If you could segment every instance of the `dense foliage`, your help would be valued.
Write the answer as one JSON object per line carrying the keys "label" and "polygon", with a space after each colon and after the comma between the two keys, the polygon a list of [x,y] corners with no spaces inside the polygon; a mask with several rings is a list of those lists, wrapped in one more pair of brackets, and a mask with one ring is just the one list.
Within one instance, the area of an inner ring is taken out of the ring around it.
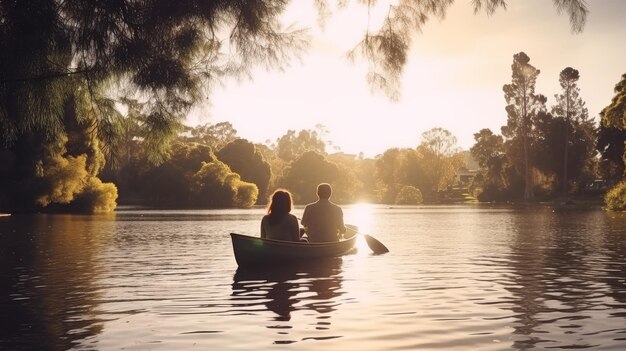
{"label": "dense foliage", "polygon": [[508,116],[507,125],[502,127],[502,136],[496,135],[489,129],[483,129],[474,135],[476,143],[471,149],[472,154],[481,167],[481,173],[473,180],[472,189],[481,201],[523,200],[527,201],[535,198],[548,199],[557,197],[566,198],[573,193],[580,193],[598,176],[595,143],[597,136],[597,129],[593,120],[589,118],[586,107],[576,83],[579,78],[579,72],[571,67],[565,68],[561,73],[559,81],[563,91],[555,96],[556,102],[548,112],[546,96],[534,92],[539,70],[529,64],[530,58],[522,52],[514,55],[512,83],[504,86],[505,98],[507,102],[506,111]]}
{"label": "dense foliage", "polygon": [[[624,182],[626,178],[625,166],[626,162],[626,74],[623,74],[620,81],[616,85],[614,89],[615,95],[610,104],[601,111],[601,132],[599,137],[597,146],[601,153],[604,160],[608,162],[607,172],[611,180],[620,179],[623,181],[617,185],[606,195],[605,200],[608,208],[619,210],[626,210],[626,194]],[[621,153],[622,155],[621,163],[617,156]]]}
{"label": "dense foliage", "polygon": [[622,129],[614,127],[607,127],[605,122],[601,119],[596,147],[600,154],[601,158],[598,170],[600,177],[612,183],[616,183],[624,177],[626,171],[625,168],[625,155],[626,151],[625,147],[626,133],[626,129]]}
{"label": "dense foliage", "polygon": [[64,133],[54,138],[48,137],[45,133],[38,131],[22,135],[16,139],[12,147],[0,148],[0,211],[34,211],[44,208],[54,211],[95,212],[108,212],[115,208],[118,194],[115,186],[111,183],[104,183],[97,177],[103,166],[105,157],[101,149],[99,140],[92,131],[93,120],[88,113],[79,117],[76,106],[79,98],[75,96],[66,101],[63,113]]}
{"label": "dense foliage", "polygon": [[545,96],[535,93],[536,81],[540,71],[529,63],[530,59],[523,51],[514,55],[512,67],[512,82],[503,86],[506,103],[507,125],[502,127],[502,133],[505,138],[507,153],[518,156],[510,158],[524,178],[524,191],[523,196],[524,200],[532,200],[534,196],[531,156],[531,145],[536,138],[533,120],[540,114],[545,112],[545,106],[546,100]]}
{"label": "dense foliage", "polygon": [[[282,28],[279,20],[290,1],[284,0],[235,1],[225,0],[130,0],[108,1],[76,0],[40,0],[18,1],[0,0],[0,211],[37,211],[44,210],[104,212],[115,209],[119,188],[120,201],[165,206],[250,207],[271,188],[280,185],[290,186],[299,201],[309,201],[317,181],[327,181],[336,186],[335,199],[344,202],[362,199],[393,203],[404,189],[418,189],[429,201],[456,182],[455,173],[462,164],[454,147],[455,138],[442,129],[432,129],[415,149],[392,150],[375,160],[329,155],[318,130],[289,131],[272,146],[237,141],[235,129],[227,122],[186,129],[181,123],[193,105],[210,93],[223,76],[247,76],[253,67],[281,68],[306,47],[305,31]],[[394,99],[397,95],[400,78],[413,37],[431,17],[443,17],[455,0],[405,0],[392,2],[378,32],[367,28],[363,39],[349,55],[353,57],[362,56],[371,66],[367,76],[373,90],[382,90]],[[530,117],[526,112],[517,114],[504,133],[508,165],[501,165],[502,187],[511,186],[510,170],[524,164],[527,191],[532,160],[525,134]],[[569,14],[573,30],[582,30],[587,12],[584,0],[553,0],[556,8]],[[619,99],[606,109],[606,127],[625,129],[618,116],[624,99]],[[490,13],[506,6],[506,0],[474,0],[475,10]],[[519,107],[517,82],[523,82],[515,70],[508,100],[510,106]],[[326,16],[327,0],[317,0],[321,17]],[[521,53],[517,62],[520,69],[529,65]],[[534,86],[532,76],[524,89]],[[361,2],[366,6],[375,6],[377,2]]]}
{"label": "dense foliage", "polygon": [[509,175],[515,172],[513,168],[508,162],[502,135],[496,135],[489,129],[483,129],[473,135],[476,142],[470,149],[471,154],[477,161],[482,171],[474,177],[471,189],[477,198],[482,201],[501,201],[512,198],[512,189],[516,188],[511,183],[513,179]]}
{"label": "dense foliage", "polygon": [[326,182],[331,179],[334,186],[333,199],[340,202],[347,202],[352,199],[346,198],[346,194],[350,194],[350,190],[345,188],[352,185],[346,178],[347,174],[335,163],[328,161],[323,155],[313,151],[306,151],[293,161],[287,168],[284,175],[278,182],[280,186],[293,192],[294,196],[294,202],[302,204],[312,202],[317,199],[316,188],[319,183]]}
{"label": "dense foliage", "polygon": [[240,175],[241,179],[248,182],[253,183],[257,186],[259,200],[263,203],[268,197],[268,189],[272,174],[270,164],[264,159],[262,155],[257,149],[254,144],[244,139],[237,139],[225,145],[220,149],[216,153],[217,158],[228,165],[232,171]]}
{"label": "dense foliage", "polygon": [[439,200],[439,194],[456,183],[458,170],[465,165],[464,159],[456,146],[456,138],[447,130],[440,128],[434,128],[423,133],[421,142],[415,149],[403,148],[405,149],[393,148],[389,149],[377,158],[375,173],[377,201],[391,204],[395,203],[403,190],[408,186],[420,190],[420,198],[428,202],[435,202]]}
{"label": "dense foliage", "polygon": [[421,204],[423,200],[421,192],[419,189],[413,186],[408,185],[402,187],[398,193],[394,202],[398,205],[417,205]]}
{"label": "dense foliage", "polygon": [[[191,106],[209,92],[205,88],[225,74],[246,74],[253,65],[278,67],[289,62],[289,56],[304,46],[301,31],[283,31],[277,18],[285,11],[286,1],[199,1],[140,0],[136,1],[47,0],[3,1],[0,5],[0,150],[5,160],[2,172],[3,181],[0,204],[4,210],[31,210],[69,205],[89,211],[109,210],[115,207],[116,187],[95,180],[105,160],[95,156],[103,152],[110,156],[119,150],[120,139],[130,145],[134,134],[142,139],[142,148],[155,164],[167,160],[168,143],[179,130],[181,121]],[[66,143],[75,143],[72,124],[80,125],[90,143],[85,147],[92,153],[77,153]],[[141,99],[130,106],[128,115],[120,113],[119,105],[136,97]],[[134,118],[134,111],[142,118]]]}
{"label": "dense foliage", "polygon": [[250,207],[256,202],[258,195],[258,189],[255,184],[242,181],[240,175],[232,171],[228,165],[217,159],[210,147],[204,145],[191,143],[175,143],[172,149],[172,157],[167,161],[156,167],[148,167],[134,182],[134,187],[139,190],[139,196],[152,206],[167,207],[208,207],[213,208],[226,207]]}
{"label": "dense foliage", "polygon": [[626,211],[626,181],[621,181],[623,182],[618,183],[615,187],[608,191],[604,197],[607,209],[615,211]]}

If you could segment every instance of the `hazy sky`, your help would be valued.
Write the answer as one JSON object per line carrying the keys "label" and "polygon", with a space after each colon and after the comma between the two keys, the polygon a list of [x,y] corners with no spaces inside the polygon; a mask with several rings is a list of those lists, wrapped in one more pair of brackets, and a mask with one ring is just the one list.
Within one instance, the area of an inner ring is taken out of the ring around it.
{"label": "hazy sky", "polygon": [[511,66],[514,54],[523,51],[531,58],[530,63],[540,70],[536,91],[548,97],[548,108],[554,103],[554,94],[559,93],[558,75],[567,66],[580,70],[581,97],[586,101],[590,116],[596,118],[601,109],[610,103],[615,85],[626,70],[626,0],[587,0],[590,13],[583,34],[571,33],[568,15],[558,15],[550,0],[509,0],[507,11],[499,10],[491,16],[481,13],[474,16],[470,0],[457,0],[443,21],[434,19],[427,23],[422,33],[415,37],[402,80],[401,99],[393,103],[384,96],[372,94],[365,80],[366,62],[349,63],[345,55],[361,38],[367,27],[367,10],[358,6],[336,12],[329,20],[323,30],[319,29],[311,1],[294,1],[285,18],[285,23],[309,28],[313,40],[309,53],[283,72],[258,70],[251,81],[230,82],[212,93],[210,109],[201,109],[198,119],[191,119],[189,123],[214,123],[230,121],[240,136],[254,142],[273,141],[290,130],[314,129],[317,124],[323,124],[329,131],[327,138],[343,152],[354,153],[364,152],[366,156],[373,157],[391,147],[414,147],[419,144],[421,133],[433,127],[441,127],[449,130],[457,137],[459,146],[467,150],[474,143],[473,134],[485,127],[498,133],[506,122],[505,103],[501,86],[511,82]]}

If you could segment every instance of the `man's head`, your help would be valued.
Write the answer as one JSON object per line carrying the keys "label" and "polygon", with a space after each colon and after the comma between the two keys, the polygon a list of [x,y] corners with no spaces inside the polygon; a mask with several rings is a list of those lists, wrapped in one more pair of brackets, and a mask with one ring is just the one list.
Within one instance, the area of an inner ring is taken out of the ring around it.
{"label": "man's head", "polygon": [[332,193],[332,189],[330,184],[326,183],[322,183],[318,185],[317,190],[317,194],[320,199],[328,200],[330,197]]}

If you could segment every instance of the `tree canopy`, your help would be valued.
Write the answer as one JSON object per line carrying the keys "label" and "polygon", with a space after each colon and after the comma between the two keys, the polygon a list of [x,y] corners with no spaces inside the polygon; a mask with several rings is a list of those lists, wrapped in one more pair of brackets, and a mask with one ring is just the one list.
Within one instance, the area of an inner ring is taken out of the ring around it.
{"label": "tree canopy", "polygon": [[605,107],[601,113],[603,124],[608,127],[614,127],[619,129],[626,130],[626,73],[622,75],[622,76],[620,81],[616,84],[614,89],[615,95],[612,99],[611,103],[606,107]]}
{"label": "tree canopy", "polygon": [[270,165],[252,143],[244,139],[237,139],[227,144],[216,153],[219,160],[227,164],[232,171],[240,175],[242,180],[255,184],[258,188],[258,195],[260,203],[265,203],[268,197],[268,189],[272,174]]}
{"label": "tree canopy", "polygon": [[[306,30],[284,27],[279,20],[291,2],[287,0],[234,1],[228,0],[120,0],[104,1],[82,0],[40,0],[18,1],[0,0],[0,158],[7,161],[0,172],[8,190],[2,193],[0,203],[12,208],[34,209],[55,204],[69,207],[80,199],[93,210],[109,210],[115,206],[117,191],[114,185],[101,182],[99,176],[105,161],[127,163],[136,153],[143,152],[154,165],[164,164],[177,151],[170,148],[182,128],[181,122],[194,104],[208,96],[224,77],[250,77],[253,67],[284,68],[308,46]],[[367,28],[363,40],[349,53],[352,58],[362,57],[370,64],[368,79],[373,89],[382,91],[395,98],[413,38],[432,17],[443,18],[455,0],[398,0],[391,2],[387,15],[377,32]],[[287,163],[295,160],[309,149],[324,153],[324,142],[313,132],[307,131],[285,138],[287,147],[279,153]],[[568,13],[574,32],[582,29],[587,13],[584,0],[553,0],[557,10]],[[215,152],[234,139],[233,127],[226,124],[204,132],[225,137],[211,145]],[[476,11],[491,13],[506,6],[506,0],[477,0],[473,2]],[[214,160],[214,165],[195,169],[197,181],[206,180],[206,169],[229,173]],[[316,0],[321,18],[327,14],[328,0]],[[232,177],[225,177],[223,182],[243,187]],[[359,2],[364,6],[375,6],[377,1]],[[206,135],[190,135],[199,141]],[[250,189],[248,198],[256,196]],[[350,1],[339,1],[340,6]]]}
{"label": "tree canopy", "polygon": [[[521,52],[515,55],[512,67],[512,82],[503,87],[506,101],[507,124],[502,127],[502,136],[496,135],[488,129],[483,129],[474,135],[476,142],[470,151],[481,167],[481,173],[475,179],[471,187],[478,190],[478,199],[488,201],[520,198],[526,201],[533,199],[537,194],[544,198],[556,197],[558,187],[562,198],[567,198],[568,194],[582,192],[584,185],[591,183],[596,171],[596,153],[594,145],[597,135],[595,122],[590,117],[577,85],[580,75],[577,69],[567,67],[560,72],[559,81],[562,91],[555,95],[555,102],[550,112],[546,106],[547,98],[535,91],[536,80],[540,71],[529,63],[530,59],[525,53]],[[604,144],[610,143],[617,135],[606,131],[602,140]],[[606,150],[613,153],[620,148],[612,147]]]}
{"label": "tree canopy", "polygon": [[[288,0],[233,1],[229,0],[202,1],[136,0],[101,1],[83,0],[0,1],[0,122],[3,143],[11,142],[24,131],[39,130],[55,135],[63,131],[61,111],[67,92],[79,92],[88,99],[86,109],[95,114],[100,125],[111,122],[114,99],[110,96],[112,85],[120,85],[126,94],[138,93],[145,98],[147,122],[155,132],[167,130],[225,74],[249,74],[251,68],[257,66],[280,68],[307,46],[305,31],[281,28],[280,18],[289,4]],[[414,36],[431,17],[443,18],[455,0],[400,0],[391,2],[388,13],[379,30],[370,32],[368,27],[363,39],[352,52],[352,56],[363,56],[370,64],[369,81],[375,89],[381,89],[394,96]],[[588,11],[583,0],[552,0],[557,9],[568,14],[574,31],[582,31]],[[490,13],[506,6],[506,0],[475,0],[473,9]],[[328,0],[316,0],[321,17],[328,15]],[[376,2],[368,1],[364,6],[374,6]]]}
{"label": "tree canopy", "polygon": [[115,1],[67,0],[0,1],[0,122],[5,142],[14,140],[19,134],[29,130],[42,130],[55,134],[64,130],[60,117],[65,94],[78,90],[89,98],[90,110],[97,115],[100,123],[110,122],[111,84],[120,84],[128,94],[136,92],[145,98],[147,122],[155,130],[167,128],[206,92],[206,88],[222,75],[247,73],[253,65],[279,67],[288,62],[290,50],[303,48],[302,31],[284,31],[278,19],[287,5],[287,1],[241,1],[219,0],[210,1],[126,0]]}
{"label": "tree canopy", "polygon": [[514,55],[512,67],[512,82],[503,86],[504,95],[506,101],[507,125],[502,128],[502,134],[507,139],[506,144],[511,153],[517,153],[522,156],[511,158],[517,161],[516,167],[523,170],[524,178],[524,201],[532,200],[534,196],[533,187],[532,166],[530,152],[531,145],[535,139],[534,130],[534,121],[539,114],[545,112],[545,104],[547,100],[543,95],[535,93],[536,80],[541,71],[530,64],[530,58],[523,51]]}
{"label": "tree canopy", "polygon": [[623,74],[620,81],[616,85],[614,89],[615,95],[612,99],[610,104],[601,111],[601,127],[602,134],[598,146],[604,157],[609,160],[613,159],[610,154],[622,150],[622,162],[617,168],[622,170],[622,178],[626,178],[626,172],[623,165],[626,164],[626,151],[623,151],[626,146],[626,141],[622,138],[626,132],[626,74]]}
{"label": "tree canopy", "polygon": [[[363,57],[369,64],[369,70],[367,74],[367,79],[373,90],[383,92],[392,99],[399,98],[399,86],[403,69],[406,64],[409,51],[413,40],[416,34],[421,32],[427,22],[434,17],[440,19],[444,18],[449,8],[454,4],[456,0],[397,0],[390,3],[387,14],[377,30],[371,31],[367,29],[364,37],[349,54],[349,58]],[[581,32],[586,22],[588,10],[584,0],[553,0],[554,5],[559,13],[564,12],[569,15],[572,32]],[[473,0],[474,13],[484,12],[491,15],[500,8],[506,9],[508,0]],[[316,2],[321,9],[327,9],[328,0],[317,0]],[[362,1],[367,6],[375,6],[378,1]]]}

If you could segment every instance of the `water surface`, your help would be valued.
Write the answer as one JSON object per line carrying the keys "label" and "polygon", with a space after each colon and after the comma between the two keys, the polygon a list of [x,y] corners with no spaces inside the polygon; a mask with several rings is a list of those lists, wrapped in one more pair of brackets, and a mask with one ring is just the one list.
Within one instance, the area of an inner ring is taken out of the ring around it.
{"label": "water surface", "polygon": [[121,210],[111,215],[89,216],[55,215],[17,215],[0,219],[0,350],[250,350],[254,349],[335,350],[492,350],[569,349],[622,350],[626,344],[626,215],[593,210],[555,210],[550,207],[499,207],[477,206],[428,207],[387,207],[345,206],[346,222],[355,224],[384,243],[392,252],[378,256],[370,254],[362,241],[359,253],[305,267],[285,267],[271,271],[239,270],[233,256],[228,232],[257,234],[263,209],[243,210],[165,211]]}

